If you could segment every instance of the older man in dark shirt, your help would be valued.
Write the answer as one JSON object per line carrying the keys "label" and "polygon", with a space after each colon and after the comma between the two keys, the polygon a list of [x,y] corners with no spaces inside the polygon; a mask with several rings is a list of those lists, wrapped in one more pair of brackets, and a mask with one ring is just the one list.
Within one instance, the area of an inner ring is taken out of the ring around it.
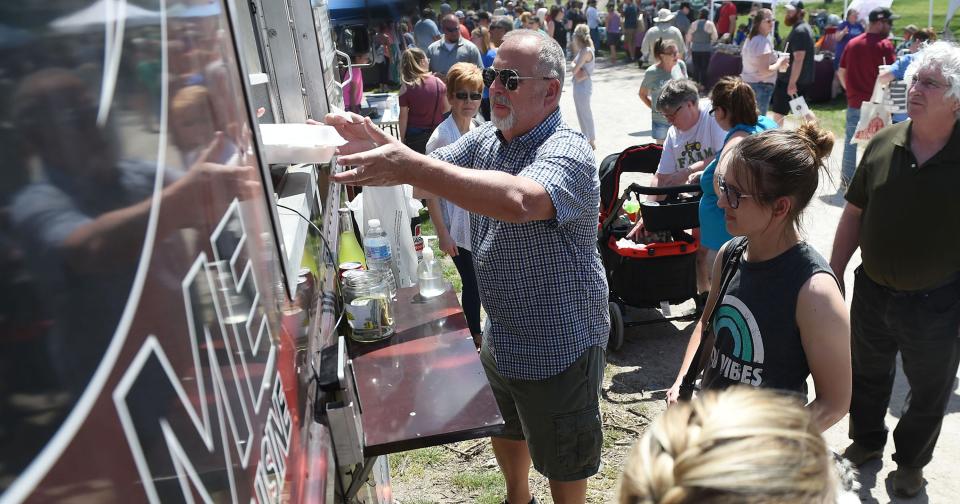
{"label": "older man in dark shirt", "polygon": [[947,404],[953,392],[960,355],[960,200],[955,193],[960,185],[960,122],[960,47],[941,41],[922,49],[909,70],[908,120],[881,130],[869,143],[846,195],[847,202],[835,236],[831,266],[840,279],[855,249],[861,247],[863,263],[856,271],[851,313],[853,372],[853,391],[850,414],[850,436],[853,441],[844,454],[857,465],[882,457],[888,431],[884,421],[891,394],[898,350],[910,389],[907,406],[894,431],[896,472],[893,483],[894,492],[904,496],[917,495],[923,487],[922,468],[931,461]]}

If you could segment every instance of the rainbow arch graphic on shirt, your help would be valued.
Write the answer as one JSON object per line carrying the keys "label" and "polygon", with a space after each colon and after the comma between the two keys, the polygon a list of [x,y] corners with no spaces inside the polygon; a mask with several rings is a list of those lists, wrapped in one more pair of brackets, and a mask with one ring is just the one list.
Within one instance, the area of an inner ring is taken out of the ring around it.
{"label": "rainbow arch graphic on shirt", "polygon": [[714,334],[719,334],[720,330],[724,328],[729,329],[734,347],[733,356],[745,362],[752,362],[760,364],[764,363],[764,349],[761,334],[755,318],[747,306],[734,295],[726,294],[713,319]]}

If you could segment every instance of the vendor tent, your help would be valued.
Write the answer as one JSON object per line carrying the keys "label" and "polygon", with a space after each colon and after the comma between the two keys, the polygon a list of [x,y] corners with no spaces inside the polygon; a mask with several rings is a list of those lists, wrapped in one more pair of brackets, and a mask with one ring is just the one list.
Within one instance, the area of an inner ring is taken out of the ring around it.
{"label": "vendor tent", "polygon": [[122,18],[126,25],[130,26],[159,23],[160,14],[121,0],[101,0],[89,6],[73,13],[54,20],[49,24],[54,30],[64,32],[81,32],[92,29],[101,29],[104,24],[112,24]]}
{"label": "vendor tent", "polygon": [[960,0],[950,0],[949,6],[947,12],[946,19],[944,27],[944,32],[950,32],[949,26],[957,10],[960,9]]}
{"label": "vendor tent", "polygon": [[860,20],[866,23],[869,13],[874,9],[880,7],[888,8],[892,9],[893,0],[854,0],[845,6],[842,18],[845,19],[848,8],[857,10]]}

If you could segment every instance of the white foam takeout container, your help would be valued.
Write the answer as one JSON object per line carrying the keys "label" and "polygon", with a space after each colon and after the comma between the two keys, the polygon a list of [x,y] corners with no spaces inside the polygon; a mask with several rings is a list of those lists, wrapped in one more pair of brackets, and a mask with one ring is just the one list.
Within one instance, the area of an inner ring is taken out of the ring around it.
{"label": "white foam takeout container", "polygon": [[270,164],[329,163],[337,148],[347,143],[332,126],[292,123],[290,124],[259,124],[265,159]]}

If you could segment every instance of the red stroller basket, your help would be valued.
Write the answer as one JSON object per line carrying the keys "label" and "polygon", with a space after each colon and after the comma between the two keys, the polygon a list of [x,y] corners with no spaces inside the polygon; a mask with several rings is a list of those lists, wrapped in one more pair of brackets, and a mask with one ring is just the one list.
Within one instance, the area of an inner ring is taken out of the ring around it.
{"label": "red stroller basket", "polygon": [[[607,156],[602,162],[599,170],[601,195],[598,246],[609,284],[609,306],[611,318],[611,331],[608,349],[617,350],[622,344],[625,327],[670,321],[695,319],[699,314],[700,306],[693,312],[674,317],[661,317],[649,320],[624,321],[624,307],[657,308],[665,304],[679,304],[691,298],[698,302],[696,274],[696,254],[699,248],[699,202],[701,190],[698,184],[656,188],[632,183],[620,194],[620,178],[625,173],[655,173],[663,147],[655,144],[647,144],[628,148],[620,153]],[[630,230],[631,224],[622,217],[622,205],[632,195],[641,203],[639,213],[643,220],[646,231],[655,235],[654,241],[641,244],[619,242]],[[648,195],[665,196],[661,201],[645,201]]]}

